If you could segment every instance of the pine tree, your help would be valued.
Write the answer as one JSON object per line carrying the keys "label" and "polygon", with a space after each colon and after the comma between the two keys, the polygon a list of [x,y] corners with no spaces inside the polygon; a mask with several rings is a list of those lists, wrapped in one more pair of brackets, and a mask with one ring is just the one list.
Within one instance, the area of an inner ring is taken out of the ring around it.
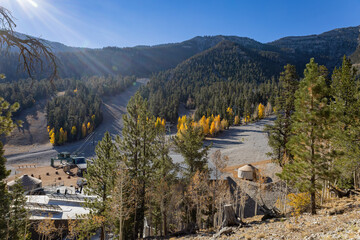
{"label": "pine tree", "polygon": [[107,212],[107,207],[109,206],[110,196],[114,186],[116,175],[116,161],[117,163],[116,154],[116,148],[109,133],[106,132],[102,140],[98,144],[95,149],[96,156],[97,157],[93,159],[93,163],[88,166],[85,176],[87,183],[86,193],[90,195],[97,196],[96,200],[87,201],[85,205],[87,207],[90,209],[90,214],[89,218],[96,216],[102,218],[103,220],[100,227],[101,228],[101,232],[100,236],[102,240],[106,239],[106,233],[108,226],[109,220],[107,220],[108,217]]}
{"label": "pine tree", "polygon": [[6,239],[8,228],[8,214],[10,210],[10,198],[5,181],[4,182],[5,178],[9,176],[10,172],[11,171],[7,170],[5,166],[6,160],[3,156],[4,153],[3,146],[2,142],[0,140],[0,239]]}
{"label": "pine tree", "polygon": [[18,240],[26,239],[29,234],[28,229],[28,214],[25,208],[26,199],[24,195],[24,191],[20,182],[17,181],[9,195],[11,200],[11,205],[8,217],[9,221],[8,225],[8,229],[9,239]]}
{"label": "pine tree", "polygon": [[276,119],[273,125],[267,125],[266,129],[269,133],[269,144],[273,151],[269,154],[274,162],[278,163],[280,166],[284,166],[288,162],[292,160],[292,157],[288,148],[287,145],[291,136],[292,115],[295,109],[295,93],[298,87],[299,82],[299,78],[296,72],[295,66],[289,64],[284,67],[285,70],[280,74],[279,85],[279,95],[276,99],[276,103],[275,107],[276,111]]}
{"label": "pine tree", "polygon": [[142,98],[139,93],[136,93],[130,100],[127,106],[127,110],[128,114],[123,116],[124,126],[122,133],[122,139],[118,136],[116,139],[120,149],[125,154],[126,160],[126,164],[130,176],[136,187],[135,191],[136,199],[134,202],[134,207],[135,211],[127,222],[127,230],[132,232],[127,232],[126,235],[130,238],[137,239],[143,228],[146,205],[145,196],[149,186],[149,179],[152,175],[152,167],[156,154],[154,138],[156,137],[155,119],[149,114],[147,101]]}
{"label": "pine tree", "polygon": [[180,153],[184,158],[187,167],[186,171],[186,175],[191,178],[196,171],[202,171],[207,168],[207,156],[210,146],[203,147],[204,135],[201,128],[193,127],[189,119],[187,122],[188,128],[184,131],[181,132],[179,137],[178,135],[173,138],[176,147],[176,151]]}
{"label": "pine tree", "polygon": [[152,191],[153,201],[155,206],[153,211],[157,211],[160,213],[159,222],[162,235],[168,236],[168,216],[172,209],[170,209],[170,200],[174,192],[174,186],[177,174],[178,165],[174,164],[171,157],[169,155],[170,151],[171,143],[166,136],[165,129],[160,129],[157,134],[156,141],[156,155],[157,157],[154,162],[154,170],[155,168],[154,176],[152,179],[153,184]]}
{"label": "pine tree", "polygon": [[352,66],[351,61],[344,56],[342,66],[340,69],[335,68],[332,75],[332,81],[331,88],[333,97],[332,108],[333,113],[337,116],[334,129],[334,136],[333,141],[334,145],[339,152],[337,160],[334,167],[338,170],[339,175],[337,180],[339,186],[345,188],[349,188],[352,186],[353,174],[359,168],[360,162],[359,153],[360,155],[360,144],[357,140],[360,136],[360,103],[358,94],[359,92],[359,86],[356,79],[357,75],[356,69]]}
{"label": "pine tree", "polygon": [[[4,156],[3,144],[0,140],[0,239],[6,239],[7,234],[8,230],[8,219],[10,208],[11,203],[10,198],[5,181],[5,179],[10,175],[10,170],[7,170],[5,165],[6,163],[6,159]],[[12,114],[20,108],[18,103],[11,105],[2,98],[0,98],[0,136],[8,135],[16,126],[12,119]],[[21,126],[21,121],[17,123]]]}
{"label": "pine tree", "polygon": [[311,197],[311,213],[316,215],[316,190],[321,187],[320,182],[329,178],[331,171],[331,157],[332,152],[330,147],[331,131],[330,132],[332,122],[328,96],[329,96],[329,88],[319,66],[311,59],[304,72],[304,79],[300,81],[300,85],[295,95],[295,111],[293,117],[292,136],[287,145],[294,157],[293,162],[285,165],[280,177],[296,187],[303,192],[309,192]]}

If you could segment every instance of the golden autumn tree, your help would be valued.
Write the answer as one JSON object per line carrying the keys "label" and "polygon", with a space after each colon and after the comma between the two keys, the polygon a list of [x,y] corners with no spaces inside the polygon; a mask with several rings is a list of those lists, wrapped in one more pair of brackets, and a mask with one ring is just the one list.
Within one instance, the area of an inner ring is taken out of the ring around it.
{"label": "golden autumn tree", "polygon": [[199,124],[202,127],[204,135],[210,134],[209,133],[209,126],[208,122],[209,123],[208,119],[204,116],[200,119]]}
{"label": "golden autumn tree", "polygon": [[59,137],[58,144],[60,144],[60,145],[64,143],[64,131],[62,127],[61,127],[59,131]]}
{"label": "golden autumn tree", "polygon": [[234,125],[239,125],[240,124],[240,120],[239,116],[236,115],[234,119]]}
{"label": "golden autumn tree", "polygon": [[77,132],[77,130],[76,126],[73,126],[70,133],[71,133],[71,134],[74,138]]}
{"label": "golden autumn tree", "polygon": [[229,122],[225,119],[224,118],[221,122],[221,130],[223,130],[228,129],[229,125]]}
{"label": "golden autumn tree", "polygon": [[82,136],[83,138],[86,137],[87,133],[87,129],[85,123],[83,123],[82,126]]}
{"label": "golden autumn tree", "polygon": [[158,116],[155,122],[155,128],[161,128],[159,127],[164,128],[165,128],[166,123],[165,119],[162,119],[159,117]]}
{"label": "golden autumn tree", "polygon": [[87,124],[87,128],[89,134],[90,133],[93,131],[93,127],[89,121]]}
{"label": "golden autumn tree", "polygon": [[55,135],[55,130],[53,127],[49,132],[49,140],[51,144],[55,145],[56,144]]}
{"label": "golden autumn tree", "polygon": [[265,109],[264,105],[260,103],[258,106],[258,118],[260,119],[264,118],[265,114]]}
{"label": "golden autumn tree", "polygon": [[212,136],[216,133],[215,124],[214,120],[211,124],[210,129],[209,131]]}
{"label": "golden autumn tree", "polygon": [[219,132],[221,129],[221,124],[220,115],[218,115],[214,118],[215,128],[215,133]]}

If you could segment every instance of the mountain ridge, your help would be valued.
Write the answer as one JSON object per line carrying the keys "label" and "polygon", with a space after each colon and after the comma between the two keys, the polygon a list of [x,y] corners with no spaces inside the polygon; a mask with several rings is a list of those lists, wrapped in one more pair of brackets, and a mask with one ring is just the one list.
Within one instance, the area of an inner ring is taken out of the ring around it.
{"label": "mountain ridge", "polygon": [[[138,77],[148,77],[154,73],[174,68],[178,65],[190,58],[217,45],[222,41],[228,41],[236,43],[246,48],[263,51],[263,54],[272,54],[276,53],[289,62],[299,66],[306,64],[310,57],[315,57],[319,64],[324,64],[330,69],[336,66],[340,63],[340,59],[344,54],[349,55],[354,53],[358,45],[358,40],[360,25],[355,27],[339,28],[315,35],[285,37],[268,43],[262,43],[250,38],[246,37],[219,35],[211,36],[197,36],[181,42],[146,46],[125,47],[81,48],[67,46],[61,43],[42,39],[42,41],[51,47],[59,59],[59,72],[60,77],[71,77],[80,78],[84,76],[117,74],[126,75],[135,75]],[[14,54],[11,56],[0,56],[0,71],[6,75],[8,81],[16,80],[20,78],[27,78],[26,74],[18,72],[16,63],[18,55]],[[38,74],[36,78],[45,78],[46,74]]]}

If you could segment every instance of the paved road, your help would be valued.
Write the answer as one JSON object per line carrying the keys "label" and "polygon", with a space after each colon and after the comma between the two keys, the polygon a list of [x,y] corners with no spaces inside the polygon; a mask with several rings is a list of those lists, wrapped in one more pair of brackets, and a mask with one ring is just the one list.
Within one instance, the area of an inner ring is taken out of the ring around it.
{"label": "paved road", "polygon": [[126,107],[129,100],[143,83],[138,81],[136,84],[118,95],[106,98],[103,99],[103,122],[93,133],[83,140],[74,143],[70,143],[62,146],[55,146],[55,147],[48,143],[35,146],[27,152],[5,156],[7,159],[7,165],[30,163],[41,165],[49,165],[51,157],[56,156],[60,152],[81,152],[84,157],[93,157],[95,154],[95,147],[98,141],[101,140],[105,132],[108,131],[113,135],[120,134],[123,126],[122,115],[126,113]]}

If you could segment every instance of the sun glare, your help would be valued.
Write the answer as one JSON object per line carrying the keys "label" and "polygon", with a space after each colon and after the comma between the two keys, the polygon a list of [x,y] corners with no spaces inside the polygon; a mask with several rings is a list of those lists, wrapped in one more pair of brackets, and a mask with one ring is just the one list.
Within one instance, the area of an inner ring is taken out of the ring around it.
{"label": "sun glare", "polygon": [[37,8],[38,6],[38,5],[35,1],[31,0],[27,0],[33,7]]}

